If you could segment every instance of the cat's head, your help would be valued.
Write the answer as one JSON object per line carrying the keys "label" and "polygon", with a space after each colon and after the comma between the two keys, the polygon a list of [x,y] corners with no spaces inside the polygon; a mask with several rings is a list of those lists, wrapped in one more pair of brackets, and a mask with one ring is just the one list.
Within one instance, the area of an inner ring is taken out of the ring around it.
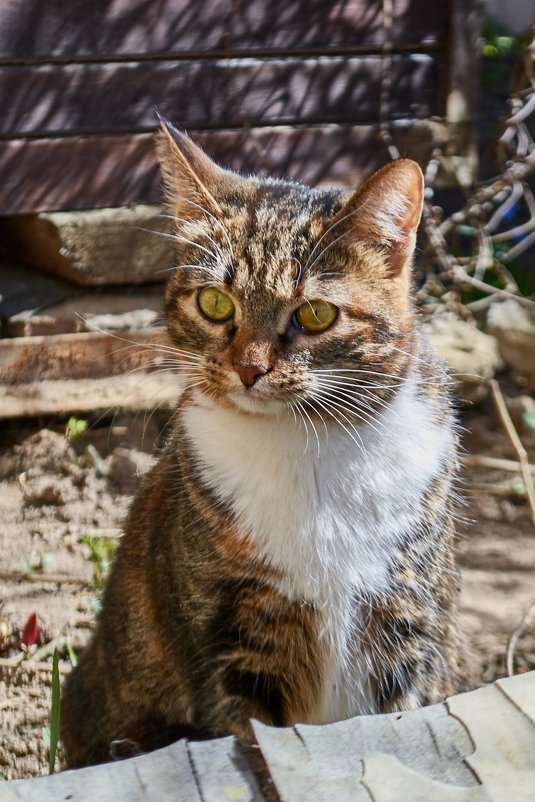
{"label": "cat's head", "polygon": [[289,409],[302,415],[321,415],[324,421],[363,420],[394,391],[407,370],[414,331],[414,317],[410,294],[412,257],[422,204],[424,179],[416,162],[401,159],[380,170],[357,192],[316,189],[279,180],[243,177],[218,167],[188,137],[165,124],[159,136],[159,153],[176,244],[177,261],[166,288],[167,331],[177,348],[176,359],[191,386],[212,402],[256,414],[276,414]]}

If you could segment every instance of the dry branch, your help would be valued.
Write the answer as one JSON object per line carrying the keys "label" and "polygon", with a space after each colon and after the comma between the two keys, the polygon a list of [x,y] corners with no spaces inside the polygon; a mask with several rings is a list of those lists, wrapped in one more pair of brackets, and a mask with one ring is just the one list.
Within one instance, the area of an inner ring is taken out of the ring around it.
{"label": "dry branch", "polygon": [[42,573],[26,573],[22,571],[18,571],[0,570],[0,580],[36,583],[68,584],[72,584],[89,587],[92,583],[91,578],[78,577],[69,575],[65,575]]}
{"label": "dry branch", "polygon": [[505,431],[517,455],[530,509],[533,522],[535,524],[535,490],[531,474],[531,467],[528,461],[527,453],[517,433],[506,406],[501,390],[497,381],[493,379],[490,382],[490,387],[497,411]]}
{"label": "dry branch", "polygon": [[[0,658],[0,669],[4,668],[17,670],[21,668],[33,672],[41,671],[52,672],[52,662],[37,662],[30,660],[21,659],[18,657],[16,658]],[[71,664],[59,662],[59,669],[60,673],[68,674],[72,669]],[[1,794],[0,796],[0,802],[1,802]]]}
{"label": "dry branch", "polygon": [[[467,455],[462,458],[462,463],[467,466],[484,467],[517,473],[521,472],[521,464],[517,461],[499,458],[496,458],[477,454],[479,455]],[[535,475],[535,465],[531,464],[528,464],[528,468],[531,474]]]}
{"label": "dry branch", "polygon": [[518,641],[522,635],[531,624],[535,623],[535,603],[523,616],[520,622],[512,634],[507,646],[506,657],[506,668],[508,676],[514,676],[514,656]]}

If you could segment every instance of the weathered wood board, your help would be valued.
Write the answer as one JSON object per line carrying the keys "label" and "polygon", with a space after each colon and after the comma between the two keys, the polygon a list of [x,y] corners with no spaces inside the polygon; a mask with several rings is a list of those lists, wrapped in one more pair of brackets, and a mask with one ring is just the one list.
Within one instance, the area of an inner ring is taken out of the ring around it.
{"label": "weathered wood board", "polygon": [[[0,115],[0,137],[44,137],[87,134],[94,132],[99,120],[104,121],[107,135],[133,131],[154,131],[159,126],[155,108],[181,128],[226,128],[261,125],[302,125],[335,123],[356,125],[372,123],[379,118],[382,72],[381,56],[300,58],[286,57],[142,62],[136,61],[105,64],[61,64],[12,67],[0,67],[0,97],[9,98]],[[427,117],[438,112],[441,105],[437,87],[438,58],[423,54],[405,54],[392,57],[390,79],[394,88],[388,110],[388,118]]]}
{"label": "weathered wood board", "polygon": [[0,385],[0,420],[24,417],[34,417],[55,415],[66,416],[72,414],[113,414],[118,411],[129,412],[151,411],[156,409],[171,410],[176,406],[181,390],[177,375],[168,370],[156,373],[139,373],[128,376],[113,376],[97,379],[86,378],[57,380],[46,380],[38,382],[20,383],[10,386]]}
{"label": "weathered wood board", "polygon": [[[3,183],[0,195],[0,209],[15,214],[56,209],[77,209],[127,205],[134,202],[160,203],[162,195],[153,134],[106,136],[76,136],[61,138],[0,140],[0,173]],[[332,125],[302,128],[283,126],[226,131],[190,132],[215,160],[230,168],[246,174],[253,172],[297,180],[313,185],[319,184],[357,186],[374,171],[390,159],[375,126]],[[424,162],[430,151],[430,131],[425,125],[412,125],[394,131],[394,139],[402,155]],[[58,166],[61,162],[61,180],[58,180]]]}
{"label": "weathered wood board", "polygon": [[420,120],[429,115],[445,116],[457,36],[449,37],[453,10],[462,0],[437,0],[431,9],[425,0],[309,0],[238,0],[174,1],[119,0],[71,1],[7,0],[0,7],[0,214],[97,208],[159,201],[159,180],[149,134],[156,128],[155,106],[178,126],[217,137],[212,154],[235,169],[287,176],[312,183],[359,183],[375,168],[389,158],[378,137],[381,122],[410,120],[416,132],[407,133],[404,154],[412,157]]}
{"label": "weathered wood board", "polygon": [[[201,53],[222,51],[227,54],[258,49],[291,49],[377,47],[384,42],[383,7],[381,0],[273,0],[269,3],[259,0],[203,0],[202,4],[187,0],[159,0],[156,13],[153,4],[142,0],[96,0],[88,4],[78,0],[46,0],[5,0],[0,5],[0,60],[12,62],[19,60],[114,58],[135,54],[151,56],[173,53]],[[396,45],[422,45],[444,41],[446,34],[448,0],[436,0],[430,15],[428,0],[396,0],[393,4],[396,21],[394,40]]]}
{"label": "weathered wood board", "polygon": [[[321,727],[300,725],[289,729],[277,729],[253,722],[259,750],[273,785],[272,798],[285,802],[469,802],[532,802],[535,798],[535,672],[501,680],[481,689],[449,699],[441,705],[402,713],[361,717]],[[123,761],[42,778],[10,781],[0,785],[0,802],[56,802],[67,799],[77,802],[232,802],[261,802],[265,799],[247,755],[232,737],[215,741],[194,743],[184,740],[156,752]]]}
{"label": "weathered wood board", "polygon": [[170,344],[166,333],[161,329],[148,329],[113,334],[101,331],[42,336],[0,339],[0,384],[6,386],[23,383],[70,378],[94,378],[118,375],[123,377],[144,367],[158,369],[163,358],[169,355]]}

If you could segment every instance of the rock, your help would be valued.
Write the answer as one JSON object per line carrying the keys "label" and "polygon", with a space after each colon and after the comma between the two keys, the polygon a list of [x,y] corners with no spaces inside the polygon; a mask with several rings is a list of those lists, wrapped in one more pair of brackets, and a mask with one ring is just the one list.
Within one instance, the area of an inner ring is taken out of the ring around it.
{"label": "rock", "polygon": [[106,459],[106,471],[107,477],[118,485],[123,492],[134,492],[138,484],[139,477],[148,471],[154,462],[154,458],[150,455],[133,449],[119,447],[114,449],[113,453]]}
{"label": "rock", "polygon": [[76,469],[76,453],[63,434],[46,429],[42,429],[26,438],[14,449],[18,462],[18,469],[25,472],[29,478],[52,474],[69,474],[72,468]]}
{"label": "rock", "polygon": [[526,376],[531,386],[535,388],[535,311],[527,308],[512,298],[491,304],[487,316],[487,330],[497,339],[501,355],[506,364]]}
{"label": "rock", "polygon": [[27,480],[23,485],[23,497],[25,506],[37,506],[48,505],[61,506],[78,498],[78,494],[75,488],[67,477],[59,478],[56,476],[40,476],[35,478]]}
{"label": "rock", "polygon": [[475,391],[481,386],[482,380],[489,380],[503,366],[496,339],[491,335],[483,333],[474,325],[460,318],[450,311],[434,314],[423,326],[433,348],[446,363],[458,391],[464,396],[473,400],[479,394]]}
{"label": "rock", "polygon": [[165,269],[171,267],[174,261],[172,242],[169,238],[152,232],[164,232],[168,230],[168,223],[157,206],[137,206],[133,208],[114,208],[72,212],[60,212],[13,216],[0,221],[0,235],[12,257],[72,281],[77,285],[86,286],[151,283],[163,281],[166,276]]}

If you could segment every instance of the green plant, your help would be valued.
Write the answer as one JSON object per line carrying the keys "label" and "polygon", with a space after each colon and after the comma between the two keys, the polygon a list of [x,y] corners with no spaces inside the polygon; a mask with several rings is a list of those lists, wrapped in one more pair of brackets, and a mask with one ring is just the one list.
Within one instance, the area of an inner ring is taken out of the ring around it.
{"label": "green plant", "polygon": [[531,412],[524,412],[522,417],[524,422],[529,428],[534,429],[535,429],[535,413]]}
{"label": "green plant", "polygon": [[52,694],[49,735],[50,744],[49,755],[49,774],[53,774],[54,770],[58,743],[60,734],[60,690],[59,667],[59,654],[56,648],[53,653],[52,674]]}
{"label": "green plant", "polygon": [[88,427],[88,422],[83,419],[79,419],[72,415],[67,422],[66,431],[66,435],[67,439],[71,440],[75,439],[83,434],[87,431]]}
{"label": "green plant", "polygon": [[74,669],[77,666],[78,662],[78,655],[69,642],[66,643],[66,648],[69,658],[71,664]]}
{"label": "green plant", "polygon": [[85,534],[81,537],[79,542],[83,543],[89,547],[90,551],[89,558],[93,564],[93,578],[97,587],[102,587],[108,575],[116,548],[116,542],[109,538],[94,536]]}

